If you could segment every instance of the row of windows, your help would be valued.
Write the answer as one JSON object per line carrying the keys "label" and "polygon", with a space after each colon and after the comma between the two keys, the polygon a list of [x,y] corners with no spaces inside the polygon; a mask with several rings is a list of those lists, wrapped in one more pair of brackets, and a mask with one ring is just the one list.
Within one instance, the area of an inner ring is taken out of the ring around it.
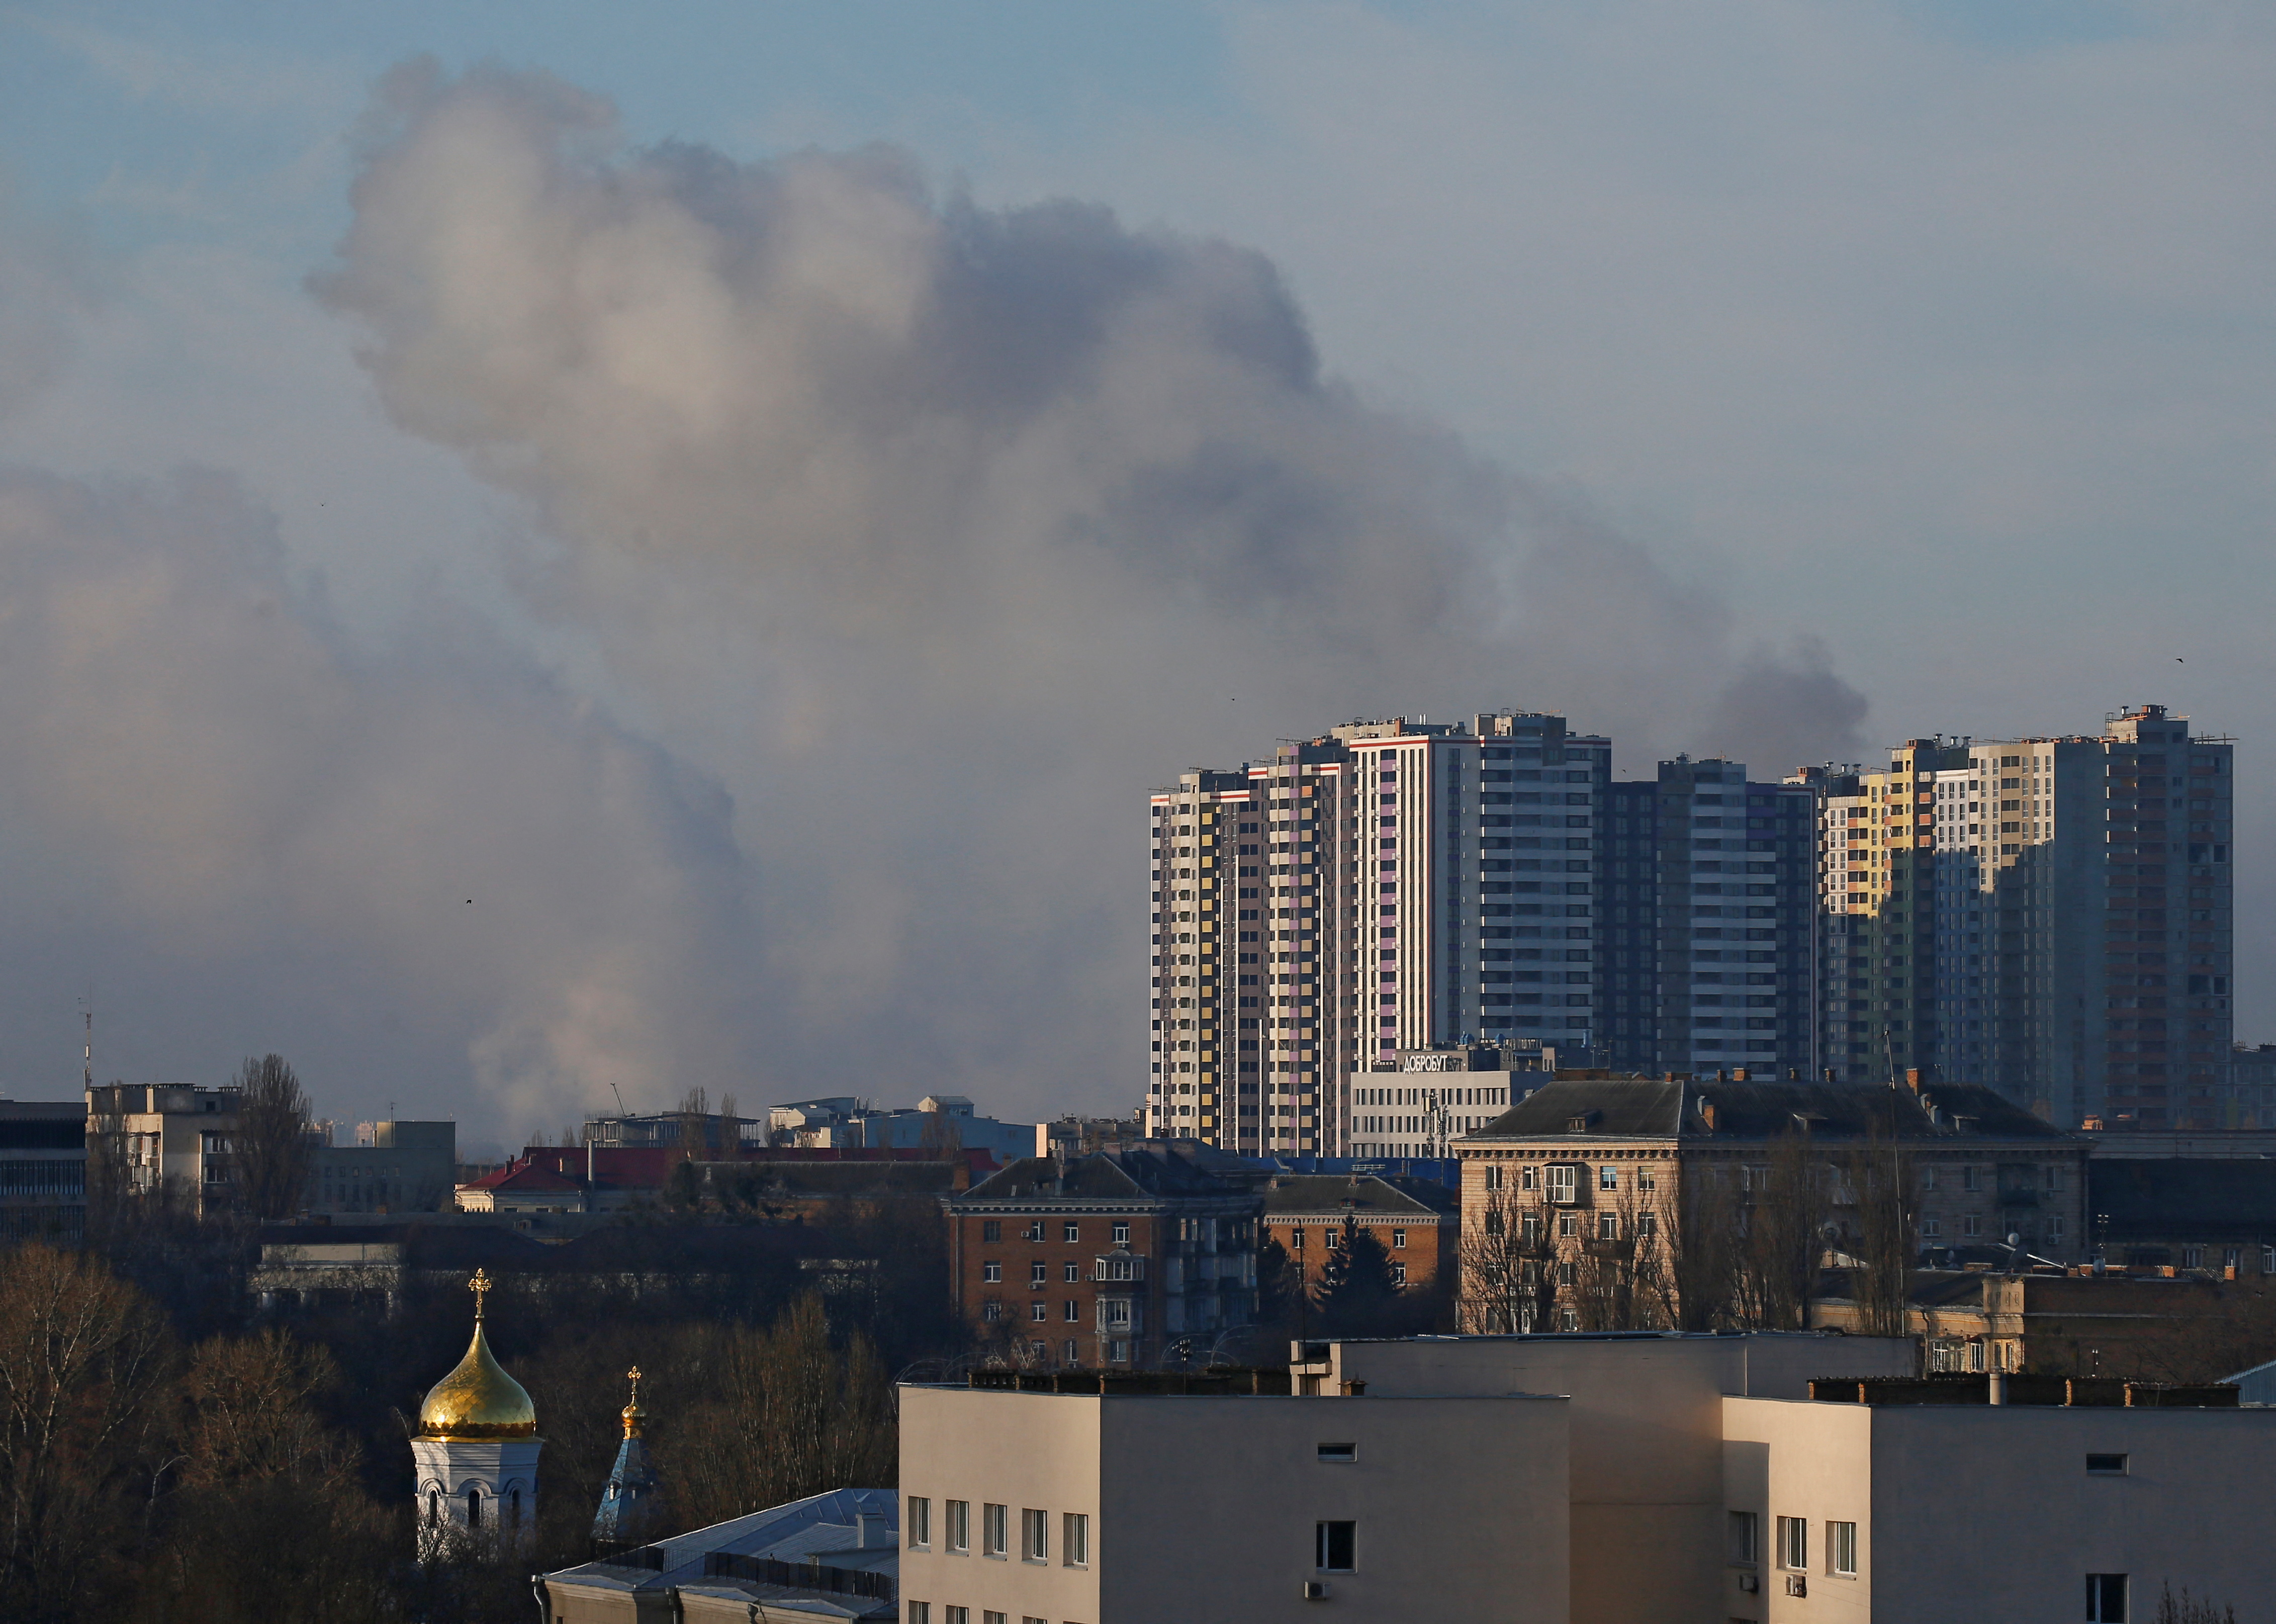
{"label": "row of windows", "polygon": [[[1043,1242],[1047,1237],[1047,1226],[1044,1220],[1036,1219],[1023,1226],[1019,1238],[1034,1242]],[[982,1219],[982,1236],[983,1242],[1000,1242],[1003,1239],[1004,1221],[997,1219]],[[1127,1244],[1131,1235],[1131,1226],[1128,1221],[1118,1220],[1111,1224],[1111,1242],[1117,1245]],[[1081,1225],[1075,1221],[1063,1221],[1060,1240],[1067,1243],[1081,1243],[1082,1240]]]}
{"label": "row of windows", "polygon": [[[1776,1519],[1776,1564],[1781,1570],[1801,1573],[1810,1572],[1810,1521],[1805,1518],[1780,1516]],[[1853,1521],[1826,1521],[1824,1525],[1823,1559],[1825,1572],[1835,1576],[1855,1577],[1857,1573],[1857,1524]],[[1752,1511],[1728,1512],[1729,1559],[1736,1565],[1749,1566],[1760,1561],[1759,1544],[1760,1517]]]}
{"label": "row of windows", "polygon": [[[942,1551],[948,1555],[971,1555],[971,1502],[953,1499],[942,1501]],[[1051,1561],[1050,1514],[1043,1509],[1028,1508],[1021,1511],[1020,1559],[1043,1566]],[[1089,1566],[1088,1514],[1066,1513],[1061,1514],[1058,1559],[1062,1566],[1079,1568]],[[1009,1507],[1003,1504],[982,1503],[980,1555],[1008,1559]],[[907,1496],[905,1499],[904,1516],[908,1549],[927,1552],[933,1550],[932,1502],[929,1497]]]}

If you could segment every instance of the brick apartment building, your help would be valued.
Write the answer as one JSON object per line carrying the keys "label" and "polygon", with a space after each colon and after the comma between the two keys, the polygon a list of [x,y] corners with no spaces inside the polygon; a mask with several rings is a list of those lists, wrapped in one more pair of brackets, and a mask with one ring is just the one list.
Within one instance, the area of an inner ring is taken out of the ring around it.
{"label": "brick apartment building", "polygon": [[1402,1286],[1424,1290],[1455,1271],[1460,1253],[1460,1202],[1458,1193],[1431,1180],[1377,1174],[1296,1174],[1276,1178],[1265,1200],[1265,1232],[1282,1246],[1308,1284],[1316,1282],[1336,1248],[1347,1218],[1374,1235],[1390,1258],[1394,1280]]}
{"label": "brick apartment building", "polygon": [[952,1288],[958,1312],[977,1334],[1028,1364],[1146,1366],[1182,1354],[1199,1362],[1220,1333],[1251,1323],[1256,1302],[1256,1256],[1269,1170],[1194,1140],[1154,1140],[1112,1147],[1077,1158],[1025,1158],[943,1202],[949,1218]]}

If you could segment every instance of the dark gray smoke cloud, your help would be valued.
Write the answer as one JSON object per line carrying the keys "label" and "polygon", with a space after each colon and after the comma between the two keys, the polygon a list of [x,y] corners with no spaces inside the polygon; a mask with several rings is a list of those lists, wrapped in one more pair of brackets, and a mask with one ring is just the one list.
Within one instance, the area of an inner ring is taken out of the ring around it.
{"label": "dark gray smoke cloud", "polygon": [[388,80],[373,117],[350,230],[317,292],[362,330],[366,361],[394,419],[535,505],[544,541],[520,562],[530,603],[596,641],[613,677],[611,703],[726,785],[763,945],[752,1019],[732,1031],[747,1078],[898,1096],[954,1085],[1007,1111],[1124,1103],[1138,1086],[1141,792],[1189,764],[1230,762],[1352,716],[1529,704],[1614,734],[1631,769],[1680,747],[1747,754],[1765,771],[1848,747],[1863,704],[1813,653],[1791,661],[1735,647],[1721,605],[1670,582],[1639,549],[1542,501],[1437,429],[1362,402],[1324,369],[1288,288],[1256,252],[1124,226],[1103,208],[1065,201],[998,210],[934,188],[907,154],[880,148],[743,164],[697,146],[623,147],[606,103],[551,80],[485,70],[452,80],[415,63]]}

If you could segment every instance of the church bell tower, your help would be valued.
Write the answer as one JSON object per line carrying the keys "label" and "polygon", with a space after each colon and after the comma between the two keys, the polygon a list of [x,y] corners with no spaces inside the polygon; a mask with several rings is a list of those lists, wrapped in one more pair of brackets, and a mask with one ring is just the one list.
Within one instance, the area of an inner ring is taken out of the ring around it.
{"label": "church bell tower", "polygon": [[497,1363],[484,1333],[484,1299],[493,1285],[479,1268],[468,1283],[476,1302],[471,1346],[457,1367],[429,1393],[421,1408],[419,1431],[412,1438],[421,1560],[464,1548],[502,1558],[524,1553],[533,1544],[535,1522],[537,1462],[543,1441],[535,1436],[535,1411],[527,1393]]}

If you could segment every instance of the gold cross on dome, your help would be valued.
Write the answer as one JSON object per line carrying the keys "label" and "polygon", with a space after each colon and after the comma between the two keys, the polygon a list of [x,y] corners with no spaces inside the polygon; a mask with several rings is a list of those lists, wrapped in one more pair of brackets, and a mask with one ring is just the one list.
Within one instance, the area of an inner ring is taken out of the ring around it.
{"label": "gold cross on dome", "polygon": [[631,1384],[631,1404],[636,1408],[638,1401],[638,1386],[641,1377],[641,1373],[635,1365],[628,1372],[628,1378]]}
{"label": "gold cross on dome", "polygon": [[478,1324],[483,1318],[486,1295],[494,1284],[479,1266],[468,1283],[468,1289],[474,1294],[476,1305],[476,1318]]}

